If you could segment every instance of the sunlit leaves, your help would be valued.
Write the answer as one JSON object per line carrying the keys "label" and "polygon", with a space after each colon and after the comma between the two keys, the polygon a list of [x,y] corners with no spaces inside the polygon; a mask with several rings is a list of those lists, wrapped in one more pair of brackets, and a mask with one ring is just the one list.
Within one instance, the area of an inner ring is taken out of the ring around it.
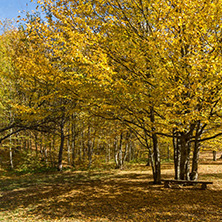
{"label": "sunlit leaves", "polygon": [[14,37],[14,47],[11,53],[15,68],[14,77],[21,93],[26,95],[26,106],[39,110],[42,103],[46,103],[43,114],[53,104],[60,107],[61,100],[68,101],[67,110],[72,109],[71,104],[79,100],[90,104],[89,108],[95,111],[95,107],[100,107],[99,113],[111,113],[116,117],[132,118],[136,121],[145,121],[149,126],[149,108],[153,107],[157,115],[156,124],[160,130],[171,131],[175,126],[182,130],[198,120],[208,124],[216,121],[220,113],[221,81],[221,25],[222,4],[220,0],[214,1],[195,0],[173,1],[158,0],[144,1],[122,0],[108,1],[89,1],[45,0],[37,2],[47,15],[45,20],[41,20],[38,16],[28,21],[24,33],[18,32]]}

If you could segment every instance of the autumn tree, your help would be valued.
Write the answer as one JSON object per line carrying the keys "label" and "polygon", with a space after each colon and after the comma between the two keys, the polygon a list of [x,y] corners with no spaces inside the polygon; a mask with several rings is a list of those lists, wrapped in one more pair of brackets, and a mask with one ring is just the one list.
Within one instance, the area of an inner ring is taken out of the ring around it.
{"label": "autumn tree", "polygon": [[218,122],[220,122],[220,109],[221,75],[220,68],[221,64],[219,55],[221,46],[220,39],[220,31],[218,28],[221,24],[220,18],[221,4],[217,2],[199,2],[198,4],[193,2],[184,1],[164,4],[169,10],[166,10],[163,17],[165,27],[162,27],[159,34],[164,41],[161,45],[161,51],[165,58],[164,68],[167,72],[166,79],[168,86],[166,101],[166,106],[168,113],[165,114],[166,118],[173,129],[174,135],[176,137],[175,154],[176,173],[176,178],[185,179],[189,179],[189,159],[191,148],[191,143],[194,143],[192,173],[197,172],[197,162],[199,151],[200,142],[208,138],[203,139],[204,135],[211,129],[218,126]]}
{"label": "autumn tree", "polygon": [[[64,130],[68,124],[71,116],[82,111],[112,121],[118,120],[134,133],[142,144],[147,147],[152,164],[154,183],[161,183],[161,176],[159,138],[163,136],[172,138],[174,147],[175,179],[190,179],[190,171],[194,173],[198,171],[198,158],[201,142],[221,135],[220,129],[221,115],[220,109],[221,105],[221,29],[221,1],[168,1],[162,0],[154,1],[128,0],[102,1],[90,1],[44,0],[38,2],[40,8],[47,13],[45,22],[37,17],[28,21],[25,30],[16,33],[11,57],[15,68],[13,77],[20,100],[12,104],[20,121],[28,128],[35,126],[36,130],[57,129],[61,139],[59,159],[61,157],[65,138]],[[88,147],[91,151],[93,126],[88,131]],[[190,168],[190,155],[193,148],[193,154],[192,171]]]}
{"label": "autumn tree", "polygon": [[[105,113],[113,116],[128,124],[142,128],[147,136],[152,138],[154,164],[156,168],[154,172],[156,182],[160,182],[160,174],[159,153],[157,141],[157,135],[174,137],[175,155],[176,178],[189,179],[189,159],[191,148],[191,143],[194,143],[194,152],[193,172],[197,170],[197,159],[200,141],[206,140],[200,138],[207,129],[208,123],[211,127],[215,120],[220,121],[219,113],[220,105],[220,55],[220,12],[221,8],[219,2],[212,2],[166,1],[145,1],[118,0],[103,2],[56,1],[52,4],[45,2],[57,19],[64,22],[72,30],[80,30],[86,35],[85,39],[88,43],[88,49],[91,53],[90,62],[101,64],[94,56],[98,53],[101,57],[107,59],[107,63],[102,63],[110,68],[113,73],[108,73],[112,80],[106,83],[104,94],[91,94],[92,98],[97,97],[101,107],[105,109]],[[108,78],[104,71],[103,78]]]}

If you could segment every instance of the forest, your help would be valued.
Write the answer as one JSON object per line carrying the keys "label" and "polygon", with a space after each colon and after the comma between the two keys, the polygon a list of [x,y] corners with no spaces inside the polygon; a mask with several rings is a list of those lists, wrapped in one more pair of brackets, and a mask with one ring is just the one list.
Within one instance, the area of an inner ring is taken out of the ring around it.
{"label": "forest", "polygon": [[[90,168],[94,161],[102,160],[107,163],[114,159],[117,168],[122,168],[124,162],[140,158],[145,159],[152,166],[154,183],[161,183],[161,159],[174,158],[175,179],[193,179],[191,175],[198,174],[198,158],[201,147],[205,141],[209,141],[221,135],[221,95],[222,91],[221,70],[221,49],[222,45],[221,26],[221,14],[222,6],[218,3],[200,1],[196,2],[140,1],[127,0],[107,1],[61,1],[38,1],[37,11],[24,18],[19,28],[7,28],[1,36],[0,44],[1,74],[1,117],[0,139],[2,146],[9,151],[11,168],[13,168],[13,153],[18,152],[42,161],[47,165],[62,170],[62,163],[74,167],[82,164]],[[38,9],[46,14],[42,19]]]}
{"label": "forest", "polygon": [[181,1],[153,0],[40,0],[35,11],[17,19],[17,28],[2,21],[1,25],[4,29],[0,37],[0,166],[8,171],[22,174],[38,172],[53,172],[61,176],[68,170],[90,172],[94,169],[115,169],[120,172],[134,163],[142,163],[151,169],[152,181],[154,185],[161,185],[163,165],[170,162],[173,170],[172,177],[178,180],[198,180],[200,154],[204,151],[221,151],[222,121],[222,55],[222,0],[185,0]]}
{"label": "forest", "polygon": [[[17,18],[15,27],[7,21],[1,21],[0,52],[0,220],[6,221],[145,221],[220,221],[222,214],[221,196],[222,178],[222,150],[221,145],[222,123],[222,0],[172,0],[38,0],[36,10]],[[162,180],[167,178],[190,181],[207,180],[214,183],[205,190],[183,187],[163,188]]]}

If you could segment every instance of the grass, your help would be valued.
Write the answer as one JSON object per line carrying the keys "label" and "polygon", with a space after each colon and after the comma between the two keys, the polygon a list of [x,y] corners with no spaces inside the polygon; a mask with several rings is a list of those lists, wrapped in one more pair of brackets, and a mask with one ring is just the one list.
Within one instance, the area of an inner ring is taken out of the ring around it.
{"label": "grass", "polygon": [[[152,179],[151,168],[140,164],[132,165],[131,169],[117,170],[106,170],[100,171],[96,170],[86,171],[45,172],[26,175],[5,174],[0,181],[0,221],[42,221],[46,222],[57,221],[101,221],[105,222],[118,221],[216,221],[221,221],[222,215],[222,159],[215,162],[208,159],[202,161],[199,167],[199,176],[201,180],[206,180],[213,181],[214,185],[209,185],[207,190],[201,190],[196,187],[188,187],[180,189],[169,189],[163,188],[163,185],[152,185]],[[173,167],[172,163],[164,163],[162,167],[162,178],[173,178]]]}

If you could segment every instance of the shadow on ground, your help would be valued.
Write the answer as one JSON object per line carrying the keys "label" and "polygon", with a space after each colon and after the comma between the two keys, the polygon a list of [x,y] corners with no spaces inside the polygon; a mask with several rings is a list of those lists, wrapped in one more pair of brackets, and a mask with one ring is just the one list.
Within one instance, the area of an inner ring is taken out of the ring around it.
{"label": "shadow on ground", "polygon": [[[69,221],[79,220],[86,221],[160,221],[188,221],[192,220],[199,221],[218,221],[222,216],[222,190],[213,190],[209,189],[204,191],[195,189],[166,189],[161,185],[152,185],[152,176],[146,172],[115,174],[110,172],[104,173],[68,173],[64,172],[60,174],[56,173],[47,175],[32,176],[15,179],[2,180],[0,184],[1,188],[0,203],[0,208],[1,212],[9,214],[22,209],[27,217],[30,216],[40,219],[51,220],[55,219]],[[170,175],[163,175],[164,179]]]}

